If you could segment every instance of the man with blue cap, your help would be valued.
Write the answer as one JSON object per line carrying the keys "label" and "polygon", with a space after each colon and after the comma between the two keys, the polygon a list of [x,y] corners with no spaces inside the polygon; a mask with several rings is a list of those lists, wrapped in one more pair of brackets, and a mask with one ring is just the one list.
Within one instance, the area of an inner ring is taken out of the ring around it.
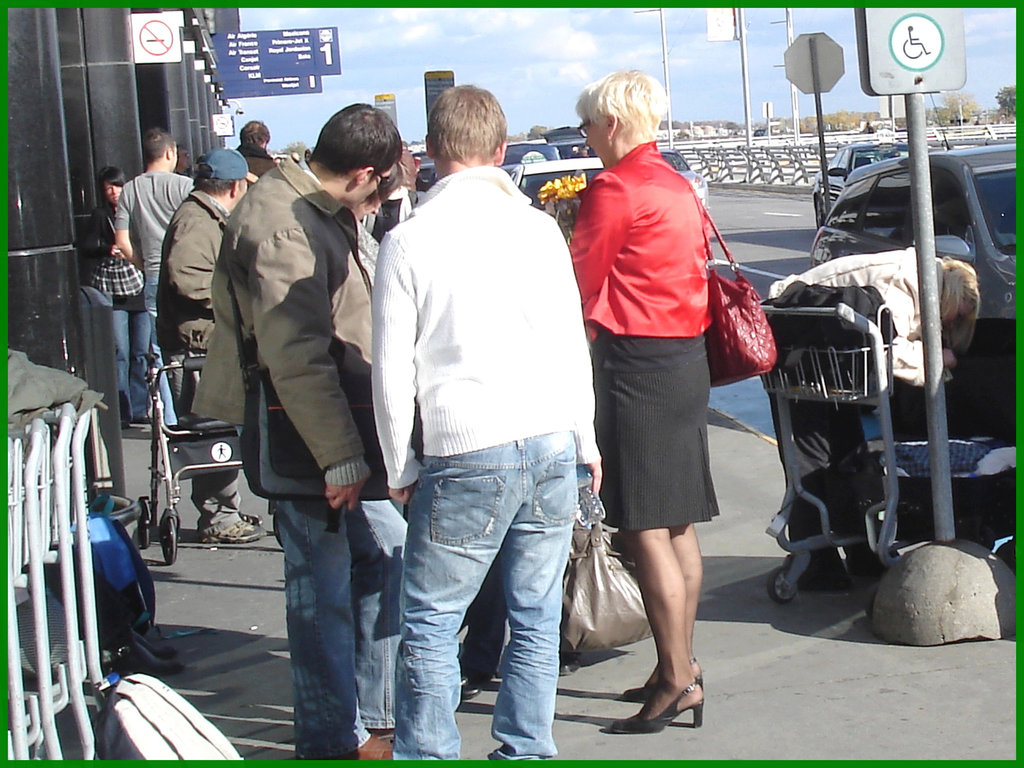
{"label": "man with blue cap", "polygon": [[[172,217],[163,242],[157,301],[157,339],[168,360],[181,362],[187,357],[205,356],[214,321],[211,299],[211,286],[214,268],[229,215],[248,188],[250,174],[245,158],[234,149],[213,149],[200,158],[194,169],[195,187]],[[265,535],[263,528],[251,518],[241,517],[237,468],[192,477],[192,500],[199,513],[198,532],[201,543],[238,544],[253,542]],[[180,415],[191,412],[198,374],[177,369],[169,372],[176,412]]]}

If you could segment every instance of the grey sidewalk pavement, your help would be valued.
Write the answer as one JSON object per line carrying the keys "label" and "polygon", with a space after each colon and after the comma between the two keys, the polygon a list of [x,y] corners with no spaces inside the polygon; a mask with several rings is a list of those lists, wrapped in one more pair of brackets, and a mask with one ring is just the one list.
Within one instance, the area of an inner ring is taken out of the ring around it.
{"label": "grey sidewalk pavement", "polygon": [[[610,735],[601,731],[611,720],[631,715],[638,706],[614,700],[623,689],[642,684],[655,662],[653,640],[612,651],[584,654],[581,670],[560,679],[554,731],[560,759],[946,759],[1016,759],[1016,640],[961,643],[935,647],[893,646],[874,638],[864,611],[871,583],[860,580],[849,593],[800,593],[791,604],[777,605],[768,598],[765,585],[769,571],[780,564],[784,553],[764,531],[782,496],[784,481],[775,445],[755,432],[712,410],[709,429],[713,473],[722,515],[698,529],[704,555],[705,577],[694,648],[706,675],[705,726],[699,730],[676,724],[657,735]],[[158,544],[144,551],[157,584],[157,624],[169,643],[179,649],[187,670],[165,679],[220,727],[247,760],[292,758],[291,697],[283,595],[283,555],[272,535],[252,545],[212,547],[195,543],[195,516],[185,488],[180,506],[184,542],[174,566],[164,565]],[[483,759],[496,745],[489,732],[496,686],[459,708],[464,759]],[[126,477],[131,498],[148,493],[149,431],[135,428],[125,432]],[[266,503],[243,490],[245,510],[264,516]]]}

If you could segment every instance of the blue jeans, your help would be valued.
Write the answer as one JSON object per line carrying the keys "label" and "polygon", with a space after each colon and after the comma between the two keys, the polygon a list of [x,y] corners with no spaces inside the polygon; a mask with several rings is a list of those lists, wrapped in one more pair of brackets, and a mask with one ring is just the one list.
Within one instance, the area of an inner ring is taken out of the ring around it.
{"label": "blue jeans", "polygon": [[406,524],[399,506],[388,500],[378,501],[362,501],[360,509],[347,511],[345,515],[352,562],[351,585],[355,635],[355,679],[360,717],[364,727],[372,729],[395,728],[394,683],[401,624],[400,606],[403,553],[406,535]]}
{"label": "blue jeans", "polygon": [[346,515],[341,516],[338,533],[325,531],[328,507],[326,501],[282,500],[276,502],[276,514],[284,555],[286,614],[293,688],[295,756],[306,759],[331,759],[357,749],[369,736],[361,722],[357,705],[355,681],[355,629],[352,607],[351,558]]}
{"label": "blue jeans", "polygon": [[121,412],[121,422],[144,420],[148,409],[148,392],[146,380],[147,362],[151,332],[151,317],[146,311],[130,311],[114,308],[113,313],[113,325],[118,388],[121,402],[127,404],[127,409]]}
{"label": "blue jeans", "polygon": [[496,555],[501,554],[503,586],[511,636],[500,668],[502,678],[494,710],[492,736],[503,745],[490,756],[497,758],[549,758],[557,753],[551,733],[558,676],[558,655],[563,576],[567,560],[577,495],[575,444],[569,432],[521,439],[501,446],[449,457],[427,457],[410,503],[403,590],[404,617],[397,682],[397,719],[394,747],[395,759],[459,759],[461,742],[454,715],[460,699],[460,676],[457,635],[469,604],[473,601]]}
{"label": "blue jeans", "polygon": [[[147,276],[145,280],[144,293],[144,301],[151,320],[151,330],[149,340],[150,351],[153,356],[153,368],[158,368],[164,364],[156,333],[158,280]],[[159,383],[159,394],[163,408],[163,419],[165,424],[172,425],[177,424],[177,418],[170,386],[166,376],[161,376]]]}
{"label": "blue jeans", "polygon": [[464,620],[466,631],[460,653],[460,667],[463,676],[480,676],[493,677],[498,669],[505,639],[506,609],[502,582],[501,559],[499,554],[493,562],[476,596],[467,610]]}

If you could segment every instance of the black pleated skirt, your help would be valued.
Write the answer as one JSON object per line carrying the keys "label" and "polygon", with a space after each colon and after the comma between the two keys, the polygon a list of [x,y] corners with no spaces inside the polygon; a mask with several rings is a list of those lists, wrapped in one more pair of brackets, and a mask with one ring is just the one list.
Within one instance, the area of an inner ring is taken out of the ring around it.
{"label": "black pleated skirt", "polygon": [[616,336],[602,331],[592,346],[596,401],[596,431],[603,462],[604,480],[600,495],[607,511],[607,524],[629,531],[684,525],[712,520],[719,512],[710,471],[707,437],[707,411],[710,383],[703,336],[690,339]]}

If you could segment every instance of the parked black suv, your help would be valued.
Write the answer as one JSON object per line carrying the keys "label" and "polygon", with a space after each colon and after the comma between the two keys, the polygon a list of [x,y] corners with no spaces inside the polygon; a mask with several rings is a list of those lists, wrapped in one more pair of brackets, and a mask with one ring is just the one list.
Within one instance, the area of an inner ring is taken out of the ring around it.
{"label": "parked black suv", "polygon": [[[941,255],[951,255],[973,263],[978,273],[982,296],[981,317],[1015,318],[1016,280],[1016,146],[1006,144],[930,153],[930,160],[936,247]],[[914,244],[908,158],[877,163],[851,173],[842,192],[817,235],[811,249],[812,266],[843,255],[900,249]]]}
{"label": "parked black suv", "polygon": [[[1002,145],[930,153],[931,178],[937,254],[958,257],[973,264],[978,274],[981,297],[980,315],[973,343],[967,354],[962,356],[945,391],[950,437],[993,436],[1015,444],[1016,226],[1016,145]],[[811,251],[812,266],[850,254],[872,253],[908,247],[914,243],[908,158],[880,162],[850,173],[845,187],[814,240]],[[895,386],[894,413],[898,433],[926,435],[923,393],[920,388]]]}

